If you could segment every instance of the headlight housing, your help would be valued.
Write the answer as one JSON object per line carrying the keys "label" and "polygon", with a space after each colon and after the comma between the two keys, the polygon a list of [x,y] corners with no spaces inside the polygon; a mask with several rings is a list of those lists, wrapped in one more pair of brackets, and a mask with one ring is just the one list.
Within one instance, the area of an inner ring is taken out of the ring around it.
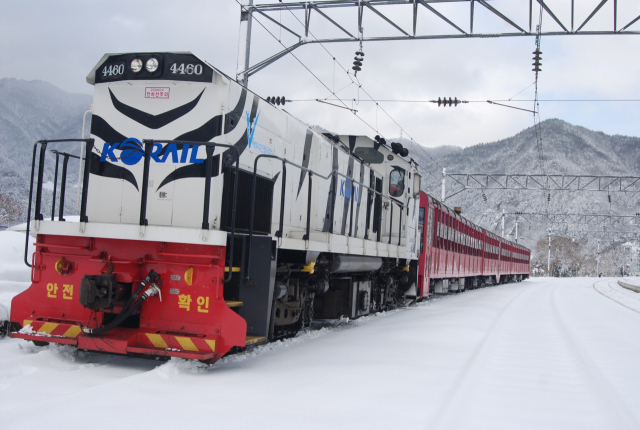
{"label": "headlight housing", "polygon": [[143,66],[143,63],[141,59],[137,58],[131,61],[130,68],[134,73],[137,73],[141,71]]}
{"label": "headlight housing", "polygon": [[157,59],[155,58],[151,58],[149,59],[148,59],[145,66],[147,71],[151,73],[155,72],[158,68],[159,67],[159,63]]}

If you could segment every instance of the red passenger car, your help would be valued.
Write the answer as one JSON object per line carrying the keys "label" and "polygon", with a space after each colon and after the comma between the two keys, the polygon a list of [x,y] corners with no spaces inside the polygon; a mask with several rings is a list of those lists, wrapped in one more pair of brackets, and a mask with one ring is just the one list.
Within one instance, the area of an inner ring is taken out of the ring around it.
{"label": "red passenger car", "polygon": [[504,239],[475,225],[448,207],[421,191],[419,214],[420,251],[418,277],[418,286],[421,295],[425,296],[429,293],[445,293],[462,291],[468,288],[523,280],[529,277],[530,250],[522,246]]}

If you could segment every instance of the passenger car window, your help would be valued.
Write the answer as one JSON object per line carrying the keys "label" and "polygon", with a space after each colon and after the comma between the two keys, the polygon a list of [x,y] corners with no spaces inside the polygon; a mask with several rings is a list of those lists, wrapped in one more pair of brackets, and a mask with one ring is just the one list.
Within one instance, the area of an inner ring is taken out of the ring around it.
{"label": "passenger car window", "polygon": [[405,186],[404,180],[405,180],[405,170],[400,168],[396,167],[390,172],[389,183],[389,193],[391,197],[399,197],[403,194]]}

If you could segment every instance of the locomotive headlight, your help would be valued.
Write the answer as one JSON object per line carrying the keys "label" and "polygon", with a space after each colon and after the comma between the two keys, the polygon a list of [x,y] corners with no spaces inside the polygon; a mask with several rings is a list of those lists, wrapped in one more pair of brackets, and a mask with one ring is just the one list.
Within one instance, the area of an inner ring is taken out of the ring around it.
{"label": "locomotive headlight", "polygon": [[133,60],[132,61],[130,65],[131,70],[135,73],[137,73],[141,71],[143,66],[143,61],[138,58],[137,58]]}
{"label": "locomotive headlight", "polygon": [[155,72],[158,68],[159,64],[158,60],[155,58],[150,58],[146,63],[146,70],[151,73]]}

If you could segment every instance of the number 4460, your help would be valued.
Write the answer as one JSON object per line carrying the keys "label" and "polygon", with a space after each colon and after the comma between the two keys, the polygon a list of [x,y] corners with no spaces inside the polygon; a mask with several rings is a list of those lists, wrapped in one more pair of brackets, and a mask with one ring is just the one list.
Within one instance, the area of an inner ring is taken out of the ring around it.
{"label": "number 4460", "polygon": [[188,64],[182,63],[178,65],[177,63],[173,63],[170,68],[171,74],[191,75],[195,74],[196,75],[201,75],[204,67],[200,64]]}

